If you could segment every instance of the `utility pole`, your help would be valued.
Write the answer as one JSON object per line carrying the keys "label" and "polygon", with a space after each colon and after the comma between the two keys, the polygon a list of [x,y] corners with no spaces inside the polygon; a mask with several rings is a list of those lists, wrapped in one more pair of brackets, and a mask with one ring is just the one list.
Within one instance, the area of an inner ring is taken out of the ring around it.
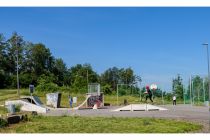
{"label": "utility pole", "polygon": [[205,104],[205,79],[203,77],[203,90],[204,102]]}
{"label": "utility pole", "polygon": [[185,103],[185,89],[183,84],[183,93],[184,105]]}
{"label": "utility pole", "polygon": [[87,94],[88,92],[88,85],[89,81],[88,76],[88,69],[87,72]]}
{"label": "utility pole", "polygon": [[192,106],[192,88],[191,79],[191,75],[190,78],[189,82],[190,88],[190,100]]}
{"label": "utility pole", "polygon": [[17,71],[17,93],[20,98],[20,91],[19,87],[20,89],[19,84],[19,56],[18,47],[18,43],[16,43],[16,50],[17,48],[16,53],[17,61],[16,59]]}
{"label": "utility pole", "polygon": [[[210,75],[209,62],[209,56],[208,43],[206,43],[202,44],[202,45],[206,46],[207,52],[207,61],[208,65],[207,63],[208,67],[208,80],[209,90],[209,94],[208,103],[209,113],[210,111],[210,105],[209,107],[210,99]],[[209,121],[209,131],[210,129],[210,120]],[[210,115],[209,118],[210,119]]]}
{"label": "utility pole", "polygon": [[139,82],[139,86],[140,94],[140,101],[142,101],[141,92],[141,82]]}
{"label": "utility pole", "polygon": [[118,95],[119,97],[118,92],[118,83],[117,86],[117,106],[118,104]]}
{"label": "utility pole", "polygon": [[193,102],[193,106],[194,104],[194,83],[192,79],[192,92]]}

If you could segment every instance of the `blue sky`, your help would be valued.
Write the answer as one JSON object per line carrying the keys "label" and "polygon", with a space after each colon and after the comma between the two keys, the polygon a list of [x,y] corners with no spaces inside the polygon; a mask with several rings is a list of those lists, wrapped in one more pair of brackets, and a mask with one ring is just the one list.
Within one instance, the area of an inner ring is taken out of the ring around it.
{"label": "blue sky", "polygon": [[155,83],[166,90],[170,92],[172,78],[180,73],[186,83],[190,75],[198,74],[203,75],[207,74],[206,50],[201,44],[205,42],[210,42],[210,8],[174,8],[170,7],[166,8],[143,7],[139,8],[78,8],[0,8],[0,13],[1,17],[0,24],[0,33],[3,33],[7,37],[11,36],[12,32],[16,31],[23,36],[25,40],[37,43],[44,43],[51,51],[54,56],[58,58],[62,58],[69,67],[79,63],[90,63],[96,72],[101,73],[108,68],[115,66],[120,68],[125,67],[132,67],[137,75],[141,76],[143,80],[143,85],[148,84]]}

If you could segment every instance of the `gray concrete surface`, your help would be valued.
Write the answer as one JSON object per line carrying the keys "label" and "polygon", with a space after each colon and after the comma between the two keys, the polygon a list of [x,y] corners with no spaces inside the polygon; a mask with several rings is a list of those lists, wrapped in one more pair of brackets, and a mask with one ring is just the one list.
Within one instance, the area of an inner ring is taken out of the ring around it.
{"label": "gray concrete surface", "polygon": [[183,120],[187,121],[194,122],[201,124],[205,127],[201,131],[201,132],[208,133],[210,132],[209,129],[209,119],[210,114],[208,108],[208,107],[195,106],[187,105],[178,105],[174,106],[170,105],[165,105],[159,107],[163,107],[168,109],[169,110],[157,111],[112,111],[120,107],[109,107],[106,109],[99,109],[95,110],[91,109],[81,110],[74,110],[67,108],[66,108],[51,110],[45,114],[43,115],[50,116],[61,116],[65,115],[74,116],[72,115],[84,116],[95,117],[93,116],[109,117],[113,117],[111,116],[118,117],[144,117],[161,118],[170,119]]}

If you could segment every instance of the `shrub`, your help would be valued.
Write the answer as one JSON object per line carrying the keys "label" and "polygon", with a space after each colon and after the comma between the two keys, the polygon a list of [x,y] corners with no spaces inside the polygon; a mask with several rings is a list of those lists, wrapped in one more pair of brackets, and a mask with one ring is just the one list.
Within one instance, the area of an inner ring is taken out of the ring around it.
{"label": "shrub", "polygon": [[58,90],[59,89],[57,85],[53,83],[53,75],[45,76],[47,75],[41,75],[38,80],[38,85],[36,89],[37,91],[50,92],[54,92]]}
{"label": "shrub", "polygon": [[63,87],[59,87],[59,90],[63,92],[70,92],[72,89],[71,88],[66,86],[61,86]]}
{"label": "shrub", "polygon": [[1,118],[0,119],[0,128],[6,127],[8,125],[7,121]]}
{"label": "shrub", "polygon": [[54,92],[58,91],[58,86],[55,84],[51,82],[52,83],[41,83],[37,86],[36,90],[37,88],[37,91],[50,92]]}
{"label": "shrub", "polygon": [[104,86],[103,89],[104,94],[111,94],[112,93],[111,86],[107,84],[107,85]]}
{"label": "shrub", "polygon": [[119,89],[118,94],[119,92],[119,96],[127,95],[126,94],[126,90],[122,89]]}

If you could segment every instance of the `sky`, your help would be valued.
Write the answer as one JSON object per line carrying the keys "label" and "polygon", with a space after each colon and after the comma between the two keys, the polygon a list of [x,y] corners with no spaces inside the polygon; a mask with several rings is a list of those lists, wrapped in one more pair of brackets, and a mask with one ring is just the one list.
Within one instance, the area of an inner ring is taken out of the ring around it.
{"label": "sky", "polygon": [[80,64],[89,63],[98,74],[102,73],[107,69],[114,66],[121,68],[131,67],[135,72],[135,74],[140,75],[142,79],[142,86],[154,83],[166,91],[171,91],[172,79],[179,73],[183,79],[185,85],[191,75],[207,75],[207,65],[206,48],[201,44],[206,42],[210,43],[210,8],[189,8],[184,7],[180,8],[176,7],[138,7],[134,8],[118,7],[119,8],[111,7],[99,7],[95,8],[87,7],[45,8],[34,8],[30,7],[26,8],[21,8],[0,8],[0,33],[3,33],[7,38],[11,36],[14,31],[23,36],[24,40],[36,43],[44,43],[51,51],[52,55],[58,58],[62,58],[68,67]]}

